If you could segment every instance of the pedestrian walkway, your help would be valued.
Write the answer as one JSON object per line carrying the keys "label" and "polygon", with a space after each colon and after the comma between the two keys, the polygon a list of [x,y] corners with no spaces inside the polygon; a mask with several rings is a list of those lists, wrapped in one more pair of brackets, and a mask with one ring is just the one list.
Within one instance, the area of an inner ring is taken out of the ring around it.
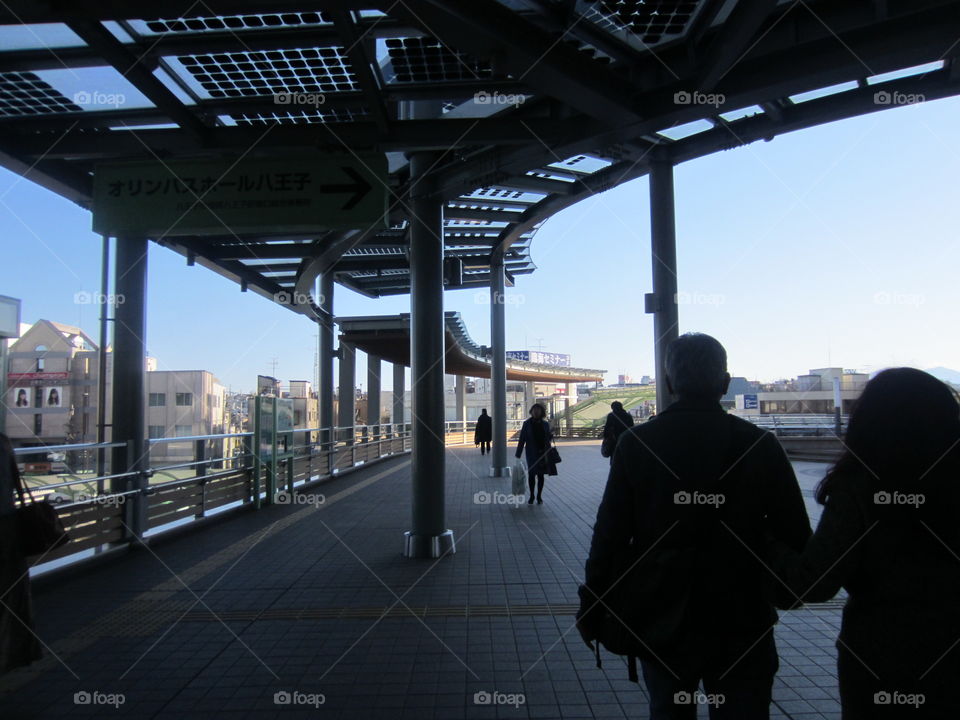
{"label": "pedestrian walkway", "polygon": [[[123,718],[381,718],[385,720],[479,718],[648,718],[645,690],[627,681],[625,665],[609,654],[601,671],[573,628],[578,585],[608,467],[595,440],[562,444],[561,475],[547,479],[543,505],[514,504],[507,480],[488,478],[489,460],[473,448],[449,448],[447,455],[447,518],[457,540],[457,554],[435,561],[401,559],[402,533],[409,528],[410,458],[382,462],[317,487],[301,504],[270,506],[138,551],[79,575],[39,588],[36,598],[38,633],[47,648],[44,661],[0,678],[2,718],[110,717]],[[808,720],[839,717],[833,644],[840,621],[838,602],[785,613],[776,634],[781,656],[773,717]],[[825,465],[795,463],[813,513],[812,490]]]}

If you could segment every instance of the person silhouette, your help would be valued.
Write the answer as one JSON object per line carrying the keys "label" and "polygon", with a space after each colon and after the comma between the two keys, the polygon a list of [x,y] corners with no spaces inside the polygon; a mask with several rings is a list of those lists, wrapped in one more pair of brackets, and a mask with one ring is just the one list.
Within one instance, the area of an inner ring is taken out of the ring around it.
{"label": "person silhouette", "polygon": [[837,642],[839,687],[843,720],[941,719],[957,717],[956,680],[960,675],[960,565],[960,482],[960,405],[953,390],[933,376],[910,367],[884,370],[867,383],[851,414],[842,455],[818,485],[815,496],[824,508],[818,527],[802,553],[771,537],[767,562],[798,599],[815,603],[831,599],[842,586],[848,594]]}
{"label": "person silhouette", "polygon": [[479,446],[481,451],[481,456],[490,451],[492,436],[492,419],[487,413],[486,409],[482,409],[479,417],[477,418],[475,432],[475,445]]}

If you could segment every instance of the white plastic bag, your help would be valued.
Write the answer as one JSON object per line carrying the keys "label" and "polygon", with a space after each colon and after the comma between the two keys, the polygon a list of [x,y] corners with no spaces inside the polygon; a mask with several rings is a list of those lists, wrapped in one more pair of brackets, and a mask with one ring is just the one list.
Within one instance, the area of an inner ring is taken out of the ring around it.
{"label": "white plastic bag", "polygon": [[517,459],[512,469],[512,494],[522,496],[526,494],[527,486],[527,473],[526,466],[522,459]]}

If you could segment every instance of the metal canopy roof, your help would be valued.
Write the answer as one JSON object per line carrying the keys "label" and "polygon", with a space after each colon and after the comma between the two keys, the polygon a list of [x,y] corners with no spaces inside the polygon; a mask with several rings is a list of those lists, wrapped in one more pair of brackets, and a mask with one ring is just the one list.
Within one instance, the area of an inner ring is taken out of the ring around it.
{"label": "metal canopy roof", "polygon": [[[370,354],[391,362],[410,366],[410,318],[409,313],[392,316],[337,317],[341,341],[351,344]],[[449,374],[484,378],[490,378],[492,353],[490,348],[476,344],[469,335],[459,313],[447,311],[445,315],[445,340],[444,371]],[[602,381],[606,370],[589,369],[534,363],[506,357],[506,376],[508,380],[568,383]]]}
{"label": "metal canopy roof", "polygon": [[[296,2],[281,0],[138,1],[6,0],[0,8],[0,164],[87,207],[96,162],[135,159],[263,157],[308,148],[336,156],[385,152],[390,162],[388,227],[319,232],[312,237],[157,237],[152,239],[296,311],[313,314],[311,295],[318,275],[333,271],[337,282],[372,297],[410,292],[406,210],[410,186],[407,153],[434,152],[431,191],[443,197],[448,288],[487,286],[492,252],[504,251],[508,280],[534,270],[530,241],[545,218],[585,197],[641,176],[654,158],[676,163],[825,122],[959,92],[960,4],[957,0],[806,0],[387,0]],[[89,104],[90,91],[125,87],[132,101],[112,106]],[[315,99],[306,105],[290,101],[291,95]]]}

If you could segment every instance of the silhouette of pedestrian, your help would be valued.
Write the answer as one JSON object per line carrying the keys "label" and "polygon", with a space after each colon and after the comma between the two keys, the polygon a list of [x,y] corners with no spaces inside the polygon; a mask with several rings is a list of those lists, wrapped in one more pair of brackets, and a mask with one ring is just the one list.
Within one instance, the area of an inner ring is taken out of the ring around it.
{"label": "silhouette of pedestrian", "polygon": [[487,413],[486,409],[482,409],[479,417],[477,418],[475,432],[475,445],[479,446],[481,450],[481,456],[490,451],[492,436],[492,419]]}
{"label": "silhouette of pedestrian", "polygon": [[[649,421],[625,431],[615,449],[609,477],[596,519],[578,616],[578,630],[600,659],[598,640],[614,652],[628,656],[631,679],[636,679],[636,657],[640,660],[650,700],[650,720],[693,720],[699,704],[707,704],[711,720],[767,720],[778,660],[772,629],[777,620],[775,605],[789,602],[776,596],[777,583],[760,559],[768,533],[799,552],[811,534],[806,511],[793,469],[775,436],[747,421],[727,414],[718,402],[729,386],[725,348],[708,334],[686,334],[669,344],[665,360],[666,384],[678,400]],[[707,696],[697,695],[701,679]]]}
{"label": "silhouette of pedestrian", "polygon": [[960,636],[960,487],[960,409],[954,391],[933,376],[910,367],[883,370],[866,385],[853,410],[844,442],[846,450],[818,486],[815,499],[825,506],[817,530],[802,553],[772,537],[769,560],[774,571],[803,601],[826,602],[842,587],[849,592],[837,643],[839,689],[844,720],[957,718],[956,682],[960,675],[960,654],[956,641]]}

